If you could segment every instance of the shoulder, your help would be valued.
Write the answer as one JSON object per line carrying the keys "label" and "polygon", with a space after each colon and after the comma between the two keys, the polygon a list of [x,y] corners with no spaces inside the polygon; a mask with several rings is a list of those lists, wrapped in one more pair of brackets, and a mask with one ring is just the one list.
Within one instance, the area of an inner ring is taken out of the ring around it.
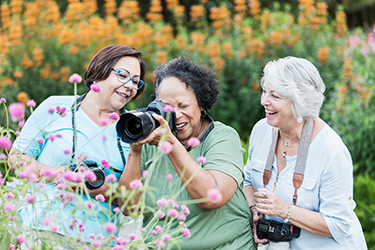
{"label": "shoulder", "polygon": [[327,150],[332,154],[336,152],[337,153],[344,151],[348,151],[346,146],[339,135],[326,123],[324,121],[324,125],[323,127],[319,132],[315,139],[316,139],[318,144],[323,146],[322,147],[326,150]]}

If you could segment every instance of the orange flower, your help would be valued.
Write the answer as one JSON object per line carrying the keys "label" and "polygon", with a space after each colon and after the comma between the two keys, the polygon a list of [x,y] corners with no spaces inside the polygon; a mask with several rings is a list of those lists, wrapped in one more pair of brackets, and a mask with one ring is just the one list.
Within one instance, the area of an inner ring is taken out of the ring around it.
{"label": "orange flower", "polygon": [[336,30],[339,36],[340,34],[340,36],[344,35],[347,30],[346,19],[346,15],[344,11],[339,11],[337,12],[336,13]]}
{"label": "orange flower", "polygon": [[13,76],[16,78],[22,78],[23,76],[23,72],[19,71],[15,71],[14,73],[13,71]]}
{"label": "orange flower", "polygon": [[229,43],[230,42],[226,43],[223,43],[222,46],[224,53],[225,56],[230,59],[233,57],[232,44],[233,43]]}
{"label": "orange flower", "polygon": [[261,87],[259,83],[255,83],[251,84],[251,87],[254,93],[260,93],[260,91]]}
{"label": "orange flower", "polygon": [[41,65],[41,61],[44,59],[43,50],[44,49],[38,48],[37,48],[33,50],[33,60],[36,61],[38,66]]}
{"label": "orange flower", "polygon": [[329,63],[328,62],[328,56],[330,49],[327,47],[323,47],[325,48],[319,48],[318,51],[318,60],[325,64]]}
{"label": "orange flower", "polygon": [[157,64],[161,64],[167,62],[168,60],[167,56],[167,52],[165,51],[159,51],[157,52],[156,53],[157,58],[156,61]]}
{"label": "orange flower", "polygon": [[71,54],[78,54],[80,50],[78,47],[73,45],[74,46],[71,46],[68,53]]}
{"label": "orange flower", "polygon": [[259,14],[261,13],[261,5],[258,0],[250,0],[249,4],[250,10],[250,14],[255,18],[253,19],[259,20],[260,16]]}
{"label": "orange flower", "polygon": [[25,92],[19,92],[17,95],[17,99],[20,103],[21,102],[26,105],[26,104],[29,100],[28,94]]}
{"label": "orange flower", "polygon": [[190,17],[191,21],[195,22],[204,17],[205,13],[205,11],[204,6],[200,5],[192,5],[190,8]]}

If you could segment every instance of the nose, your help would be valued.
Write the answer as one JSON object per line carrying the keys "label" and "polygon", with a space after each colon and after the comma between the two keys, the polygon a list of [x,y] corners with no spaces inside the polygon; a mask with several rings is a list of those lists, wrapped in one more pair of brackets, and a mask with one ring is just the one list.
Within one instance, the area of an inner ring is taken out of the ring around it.
{"label": "nose", "polygon": [[178,107],[174,107],[174,111],[176,115],[176,120],[177,120],[182,116],[182,112],[181,111]]}
{"label": "nose", "polygon": [[263,93],[261,97],[261,102],[260,102],[262,106],[266,106],[270,104],[268,97],[268,95]]}

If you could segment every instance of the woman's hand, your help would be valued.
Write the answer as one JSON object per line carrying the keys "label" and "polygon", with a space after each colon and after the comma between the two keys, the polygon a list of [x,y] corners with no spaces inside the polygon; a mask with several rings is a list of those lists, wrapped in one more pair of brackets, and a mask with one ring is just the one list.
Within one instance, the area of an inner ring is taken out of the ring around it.
{"label": "woman's hand", "polygon": [[262,244],[265,245],[269,243],[269,240],[267,239],[259,239],[257,235],[257,225],[259,220],[264,218],[264,215],[261,214],[256,208],[257,207],[253,207],[251,210],[252,214],[253,223],[252,225],[254,238],[254,242],[258,244]]}
{"label": "woman's hand", "polygon": [[262,188],[255,192],[254,195],[256,204],[256,208],[260,213],[274,217],[280,217],[284,219],[286,219],[288,214],[289,203],[280,198],[279,196],[272,192],[264,188]]}

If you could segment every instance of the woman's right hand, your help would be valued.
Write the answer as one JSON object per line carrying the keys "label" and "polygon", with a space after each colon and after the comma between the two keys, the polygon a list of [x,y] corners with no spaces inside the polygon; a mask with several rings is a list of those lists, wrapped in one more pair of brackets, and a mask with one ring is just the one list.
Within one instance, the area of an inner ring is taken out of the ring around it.
{"label": "woman's right hand", "polygon": [[259,220],[262,219],[263,219],[264,215],[260,214],[256,208],[255,207],[251,209],[253,222],[253,228],[254,242],[258,244],[262,244],[265,245],[269,243],[269,240],[267,239],[259,239],[257,235],[257,225]]}

